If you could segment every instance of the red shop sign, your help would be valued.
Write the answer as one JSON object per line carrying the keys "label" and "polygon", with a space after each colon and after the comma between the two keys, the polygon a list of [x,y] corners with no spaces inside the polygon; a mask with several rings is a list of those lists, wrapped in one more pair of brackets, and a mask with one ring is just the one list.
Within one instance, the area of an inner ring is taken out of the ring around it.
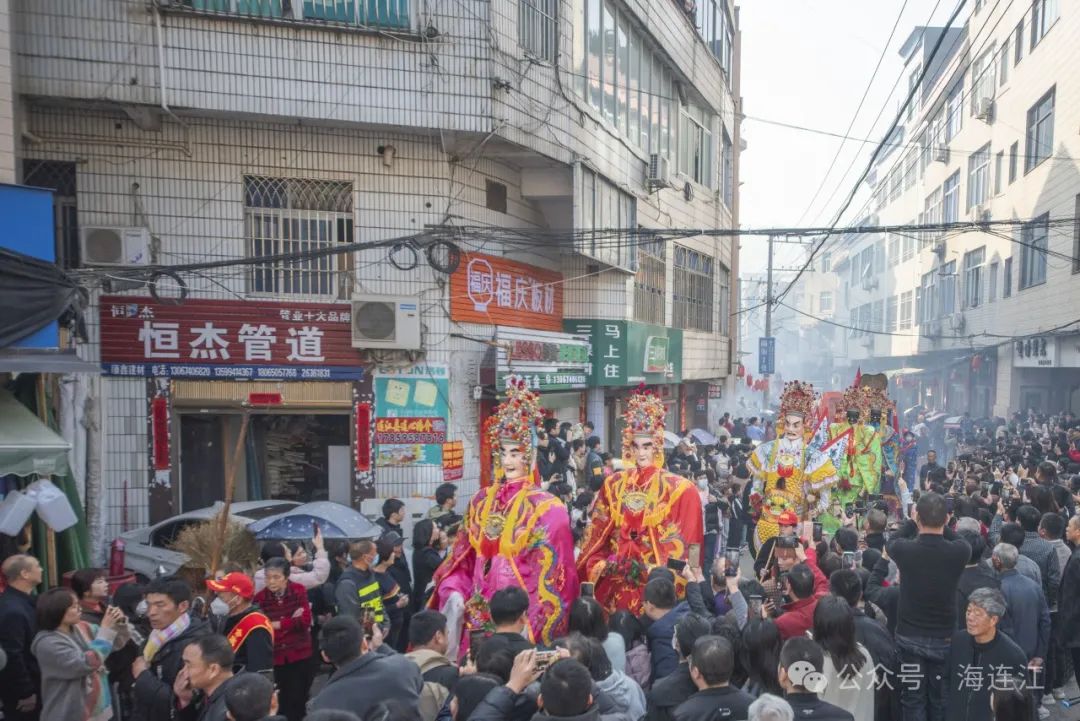
{"label": "red shop sign", "polygon": [[362,375],[360,353],[351,346],[351,307],[346,304],[223,300],[188,300],[179,305],[156,303],[146,299],[123,296],[103,296],[100,304],[101,336],[101,361],[105,375],[224,379],[279,380],[355,380]]}

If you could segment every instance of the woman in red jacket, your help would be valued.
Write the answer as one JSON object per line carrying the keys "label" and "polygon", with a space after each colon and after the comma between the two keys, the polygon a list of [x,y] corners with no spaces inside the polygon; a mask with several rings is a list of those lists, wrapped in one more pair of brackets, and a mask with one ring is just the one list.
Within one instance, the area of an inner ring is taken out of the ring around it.
{"label": "woman in red jacket", "polygon": [[271,621],[274,631],[274,678],[279,694],[279,712],[291,721],[302,721],[305,714],[305,706],[316,666],[313,656],[312,634],[312,615],[306,589],[300,584],[288,581],[290,563],[282,558],[271,558],[264,564],[266,586],[254,598],[260,609]]}

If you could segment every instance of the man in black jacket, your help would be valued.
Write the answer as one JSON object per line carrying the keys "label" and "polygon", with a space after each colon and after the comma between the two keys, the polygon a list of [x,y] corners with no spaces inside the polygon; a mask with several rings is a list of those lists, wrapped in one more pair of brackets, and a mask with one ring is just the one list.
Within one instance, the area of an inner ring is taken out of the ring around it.
{"label": "man in black jacket", "polygon": [[180,721],[227,721],[226,696],[235,677],[233,671],[235,656],[229,642],[220,635],[212,634],[198,638],[184,648],[183,655],[184,666],[180,673],[177,703],[178,711],[176,718]]}
{"label": "man in black jacket", "polygon": [[1003,679],[1011,676],[1022,680],[1026,677],[1027,656],[1008,636],[998,631],[998,625],[1006,609],[1005,599],[998,589],[980,588],[970,593],[965,618],[966,629],[955,633],[951,643],[947,667],[946,709],[949,721],[982,721],[990,717],[990,695],[993,687]]}
{"label": "man in black jacket", "polygon": [[824,664],[824,652],[816,642],[804,636],[797,636],[787,640],[781,648],[779,670],[779,680],[785,694],[785,698],[791,706],[796,718],[818,721],[854,721],[853,715],[847,711],[819,699],[818,692],[824,690],[825,678],[823,674]]}
{"label": "man in black jacket", "polygon": [[734,652],[730,642],[723,637],[710,635],[699,638],[694,644],[689,663],[691,678],[698,690],[674,711],[674,721],[712,721],[716,719],[742,719],[747,717],[749,705],[754,701],[753,697],[734,686],[729,685],[734,668]]}
{"label": "man in black jacket", "polygon": [[146,588],[147,616],[152,630],[141,653],[132,664],[134,708],[134,718],[144,721],[171,721],[174,717],[177,699],[174,689],[174,684],[183,666],[183,651],[187,645],[202,637],[214,634],[208,623],[188,614],[193,592],[185,580],[174,577],[153,580]]}
{"label": "man in black jacket", "polygon": [[966,624],[966,610],[970,594],[977,588],[987,588],[1000,589],[1001,583],[999,578],[992,568],[982,561],[985,550],[985,543],[980,532],[969,530],[958,530],[957,535],[971,547],[971,554],[967,565],[961,574],[957,589],[957,629],[964,628]]}
{"label": "man in black jacket", "polygon": [[860,577],[857,572],[849,569],[842,569],[833,573],[829,578],[830,592],[846,600],[853,610],[856,638],[870,653],[874,664],[876,680],[875,691],[875,719],[899,718],[899,708],[896,696],[892,691],[892,684],[899,670],[899,656],[891,635],[884,624],[867,616],[863,608],[862,587]]}
{"label": "man in black jacket", "polygon": [[505,642],[512,658],[516,658],[522,651],[535,649],[535,645],[528,640],[524,634],[528,624],[529,596],[523,589],[517,586],[509,586],[495,592],[489,602],[489,609],[495,629],[491,638]]}
{"label": "man in black jacket", "polygon": [[424,683],[418,666],[404,656],[383,647],[380,629],[376,628],[371,644],[364,638],[363,629],[357,621],[347,616],[337,616],[323,626],[320,635],[321,654],[324,661],[333,665],[335,669],[320,692],[309,703],[308,712],[326,709],[349,711],[363,718],[372,707],[384,699],[392,699],[406,707],[411,718],[419,718],[419,697]]}
{"label": "man in black jacket", "polygon": [[537,458],[538,468],[542,481],[550,481],[555,474],[565,478],[570,452],[569,444],[557,433],[558,421],[554,418],[545,418],[543,424],[543,432],[539,436]]}
{"label": "man in black jacket", "polygon": [[1074,549],[1063,572],[1058,601],[1058,607],[1060,635],[1063,645],[1069,650],[1078,682],[1080,682],[1080,514],[1071,518],[1066,529],[1066,539],[1073,545]]}
{"label": "man in black jacket", "polygon": [[697,687],[691,677],[688,660],[689,653],[697,639],[710,633],[711,625],[707,618],[691,613],[686,615],[676,624],[674,640],[679,658],[679,663],[674,672],[655,682],[647,695],[647,706],[646,721],[671,721],[676,708],[697,692]]}
{"label": "man in black jacket", "polygon": [[0,646],[7,655],[7,664],[0,673],[0,699],[3,703],[4,718],[16,721],[32,721],[38,718],[41,705],[38,698],[40,687],[40,672],[37,660],[31,652],[31,644],[37,631],[35,601],[31,593],[42,582],[42,567],[35,557],[16,553],[3,562],[2,571],[8,587],[0,595]]}
{"label": "man in black jacket", "polygon": [[888,586],[884,585],[890,570],[890,564],[886,551],[877,561],[871,571],[864,593],[865,598],[883,611],[886,617],[886,626],[890,636],[894,635],[897,621],[897,611],[899,603],[900,586],[898,581]]}
{"label": "man in black jacket", "polygon": [[[377,524],[385,531],[384,535],[395,532],[400,545],[404,543],[404,532],[401,525],[406,515],[405,505],[400,499],[390,498],[385,501],[382,508],[382,518],[377,520]],[[398,585],[400,594],[412,598],[413,592],[412,575],[403,551],[399,548],[393,564],[389,567],[389,574]],[[401,625],[396,641],[391,644],[398,652],[404,652],[407,644],[409,621],[411,614],[411,606],[406,606],[401,611]]]}

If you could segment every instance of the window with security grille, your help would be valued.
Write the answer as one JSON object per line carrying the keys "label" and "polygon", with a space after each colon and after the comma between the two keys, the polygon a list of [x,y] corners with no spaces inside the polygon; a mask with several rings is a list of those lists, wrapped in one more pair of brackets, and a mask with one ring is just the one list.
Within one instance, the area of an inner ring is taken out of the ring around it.
{"label": "window with security grille", "polygon": [[711,332],[713,328],[714,302],[714,259],[708,255],[676,244],[674,248],[673,277],[673,326],[678,328]]}
{"label": "window with security grille", "polygon": [[666,266],[664,241],[660,240],[643,242],[638,249],[638,267],[635,278],[634,309],[634,318],[639,321],[659,325],[665,325]]}
{"label": "window with security grille", "polygon": [[967,209],[983,204],[989,196],[990,180],[990,161],[991,151],[990,144],[988,143],[969,157],[968,164]]}
{"label": "window with security grille", "polygon": [[61,267],[70,268],[78,266],[80,261],[77,213],[76,187],[77,167],[75,162],[26,159],[23,162],[23,184],[30,186],[53,190],[54,226],[57,250],[57,262]]}
{"label": "window with security grille", "polygon": [[554,61],[556,52],[557,14],[557,0],[519,0],[519,41],[521,46],[529,55],[548,61]]}
{"label": "window with security grille", "polygon": [[900,294],[899,309],[899,315],[898,330],[906,330],[912,328],[912,291],[906,291]]}
{"label": "window with security grille", "polygon": [[[337,244],[353,242],[353,203],[352,186],[348,182],[244,176],[245,232],[249,258],[268,258],[251,266],[248,288],[250,293],[258,295],[289,295],[325,298],[339,296],[337,276],[345,261],[341,255],[328,252]],[[275,257],[283,254],[295,256],[284,259]]]}

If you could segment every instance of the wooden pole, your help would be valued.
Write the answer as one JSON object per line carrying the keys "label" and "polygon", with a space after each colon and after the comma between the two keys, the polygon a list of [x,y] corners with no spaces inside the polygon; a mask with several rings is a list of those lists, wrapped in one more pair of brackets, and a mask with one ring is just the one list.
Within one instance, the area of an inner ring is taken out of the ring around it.
{"label": "wooden pole", "polygon": [[211,578],[215,575],[219,568],[226,538],[231,506],[234,494],[236,473],[239,463],[240,454],[243,450],[250,419],[250,412],[246,408],[242,418],[242,422],[233,453],[231,465],[227,472],[225,484],[225,494],[223,507],[218,519],[218,526],[212,556],[211,567],[209,571]]}
{"label": "wooden pole", "polygon": [[[58,584],[56,539],[54,530],[46,524],[46,559],[48,586],[52,587]],[[45,381],[45,374],[38,374],[35,386],[37,413],[42,422],[47,426],[49,421]]]}

